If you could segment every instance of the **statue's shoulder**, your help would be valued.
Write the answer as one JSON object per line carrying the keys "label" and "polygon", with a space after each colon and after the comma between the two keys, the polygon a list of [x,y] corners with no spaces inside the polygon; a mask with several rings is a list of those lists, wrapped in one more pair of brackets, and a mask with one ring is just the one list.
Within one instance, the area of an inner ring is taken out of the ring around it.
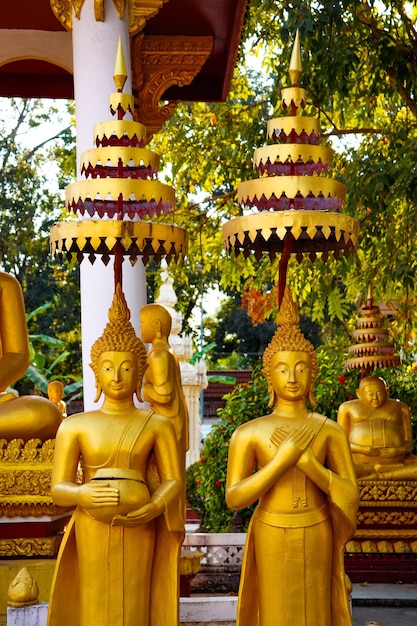
{"label": "statue's shoulder", "polygon": [[358,398],[353,398],[353,399],[345,401],[346,402],[341,403],[339,407],[339,411],[346,411],[359,409],[364,406],[363,405],[363,401]]}
{"label": "statue's shoulder", "polygon": [[332,421],[324,415],[320,413],[316,412],[309,412],[308,417],[309,422],[311,422],[323,425],[322,424],[328,421]]}
{"label": "statue's shoulder", "polygon": [[14,291],[20,292],[21,290],[20,284],[18,280],[12,275],[2,271],[0,271],[0,289],[4,290],[5,288],[6,290],[10,289]]}
{"label": "statue's shoulder", "polygon": [[91,411],[76,413],[71,415],[65,418],[61,423],[59,427],[60,430],[65,431],[75,430],[78,428],[85,430],[87,429],[89,424],[96,420],[100,418],[100,410]]}
{"label": "statue's shoulder", "polygon": [[270,414],[256,418],[252,419],[238,426],[234,433],[236,436],[253,438],[258,436],[262,432],[264,428],[268,429],[269,436],[271,427],[273,427],[272,418]]}
{"label": "statue's shoulder", "polygon": [[153,346],[153,344],[148,353],[148,359],[169,359],[173,356],[172,355],[167,347],[159,345]]}
{"label": "statue's shoulder", "polygon": [[138,421],[144,421],[152,428],[158,427],[159,428],[165,428],[170,429],[172,425],[172,421],[168,417],[164,416],[159,413],[152,410],[148,411],[141,409],[137,409],[142,413],[138,413]]}
{"label": "statue's shoulder", "polygon": [[324,435],[333,438],[345,438],[346,434],[344,430],[340,424],[333,420],[321,414],[317,413],[310,413],[309,417],[313,420],[309,423],[314,425],[313,429],[323,433]]}

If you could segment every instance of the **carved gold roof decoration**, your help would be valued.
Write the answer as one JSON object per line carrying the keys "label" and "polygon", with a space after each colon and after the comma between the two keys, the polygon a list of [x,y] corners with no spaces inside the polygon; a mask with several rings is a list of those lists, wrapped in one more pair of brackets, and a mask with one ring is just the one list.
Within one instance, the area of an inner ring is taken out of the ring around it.
{"label": "carved gold roof decoration", "polygon": [[182,87],[190,84],[198,74],[213,50],[214,41],[212,36],[146,36],[140,35],[132,39],[132,72],[135,78],[135,118],[146,126],[147,134],[146,143],[160,130],[165,122],[171,117],[178,101],[166,101],[162,106],[163,94],[172,86]]}
{"label": "carved gold roof decoration", "polygon": [[110,112],[118,119],[98,123],[93,127],[96,147],[83,153],[81,157],[81,174],[86,178],[66,186],[66,209],[80,219],[56,223],[51,229],[50,240],[52,253],[59,258],[65,257],[71,261],[74,256],[80,263],[86,255],[92,264],[98,255],[106,265],[112,256],[118,256],[118,268],[126,255],[133,265],[140,256],[145,265],[153,257],[158,263],[163,256],[169,262],[173,257],[177,261],[187,253],[188,236],[185,230],[173,224],[160,223],[162,218],[175,213],[175,189],[158,181],[159,156],[144,147],[146,132],[145,125],[124,119],[127,112],[133,110],[133,95],[121,92],[125,81],[122,45],[119,41],[114,77],[118,91],[110,95]]}
{"label": "carved gold roof decoration", "polygon": [[350,333],[352,338],[356,343],[348,348],[349,357],[345,362],[346,369],[360,369],[364,372],[368,372],[376,368],[389,367],[397,367],[401,362],[400,356],[395,353],[395,346],[389,339],[389,332],[385,326],[384,315],[380,312],[380,308],[373,303],[372,288],[369,287],[367,298],[367,302],[360,307],[357,323],[357,328]]}
{"label": "carved gold roof decoration", "polygon": [[353,252],[357,244],[359,229],[358,221],[342,213],[346,196],[346,187],[340,182],[327,176],[332,160],[332,150],[320,144],[320,128],[319,119],[302,115],[306,105],[306,91],[297,84],[302,73],[299,35],[297,31],[290,64],[289,71],[292,86],[282,90],[281,106],[286,115],[269,120],[267,124],[267,140],[275,143],[254,150],[253,165],[260,178],[241,182],[238,187],[238,201],[244,215],[231,220],[223,226],[224,245],[229,252],[242,253],[248,257],[253,251],[257,260],[267,253],[272,260],[278,254],[295,254],[299,263],[307,255],[313,262],[319,253],[325,262],[331,253],[337,258],[342,251],[346,256]]}
{"label": "carved gold roof decoration", "polygon": [[[167,0],[113,0],[114,6],[120,19],[124,18],[127,5],[129,20],[129,33],[135,34],[141,31],[145,26],[147,21],[158,13],[160,9]],[[51,9],[56,17],[67,30],[72,30],[72,22],[73,10],[76,19],[80,19],[82,10],[85,0],[50,0]],[[105,21],[105,0],[94,0],[94,13],[96,21]]]}

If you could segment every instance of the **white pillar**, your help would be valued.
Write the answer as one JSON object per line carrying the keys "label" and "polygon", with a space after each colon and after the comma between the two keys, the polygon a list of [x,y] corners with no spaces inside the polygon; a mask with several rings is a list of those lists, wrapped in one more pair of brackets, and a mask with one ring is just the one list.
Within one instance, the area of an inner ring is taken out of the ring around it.
{"label": "white pillar", "polygon": [[[123,21],[119,17],[112,0],[105,0],[105,22],[96,21],[94,14],[94,0],[86,0],[82,7],[80,20],[73,16],[74,89],[76,114],[77,154],[77,179],[81,178],[79,165],[81,155],[84,151],[95,147],[93,133],[94,124],[111,118],[109,107],[109,94],[116,91],[113,76],[119,35],[122,39],[128,77],[124,89],[127,94],[131,91],[130,44],[127,11]],[[94,376],[89,366],[91,345],[101,334],[108,320],[107,315],[114,289],[113,257],[106,268],[99,257],[92,266],[85,257],[80,269],[81,279],[81,316],[84,393],[84,408],[89,411],[95,406],[93,401],[95,393]],[[133,268],[127,258],[123,264],[123,289],[131,314],[131,321],[139,335],[139,310],[146,302],[146,273],[140,257]]]}

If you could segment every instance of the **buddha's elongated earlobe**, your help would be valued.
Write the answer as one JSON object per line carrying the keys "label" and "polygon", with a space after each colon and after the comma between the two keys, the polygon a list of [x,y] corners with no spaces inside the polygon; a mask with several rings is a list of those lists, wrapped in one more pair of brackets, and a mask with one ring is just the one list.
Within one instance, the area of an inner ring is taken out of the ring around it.
{"label": "buddha's elongated earlobe", "polygon": [[276,401],[276,395],[271,383],[269,382],[268,381],[268,385],[269,401],[268,406],[269,408],[274,406]]}
{"label": "buddha's elongated earlobe", "polygon": [[138,384],[135,391],[137,397],[139,401],[139,402],[143,402],[143,399],[141,391],[142,391],[142,381],[141,379],[138,383]]}
{"label": "buddha's elongated earlobe", "polygon": [[102,389],[100,384],[97,380],[96,385],[96,395],[94,399],[94,402],[97,402],[100,398],[102,393]]}
{"label": "buddha's elongated earlobe", "polygon": [[162,325],[160,320],[158,319],[156,320],[155,321],[155,334],[157,338],[161,338],[162,334],[161,329]]}

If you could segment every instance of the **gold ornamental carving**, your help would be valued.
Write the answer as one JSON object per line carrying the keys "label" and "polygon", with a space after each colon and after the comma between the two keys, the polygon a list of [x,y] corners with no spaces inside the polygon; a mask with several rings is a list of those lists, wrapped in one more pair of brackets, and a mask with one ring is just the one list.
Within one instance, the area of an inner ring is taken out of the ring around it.
{"label": "gold ornamental carving", "polygon": [[393,538],[386,540],[381,540],[379,535],[369,535],[367,539],[365,539],[357,542],[355,534],[355,538],[346,544],[346,551],[348,554],[357,553],[402,554],[417,553],[417,541],[407,541],[407,536],[403,541],[399,534],[398,537],[390,536]]}
{"label": "gold ornamental carving", "polygon": [[198,73],[212,51],[213,45],[213,36],[195,37],[180,36],[176,37],[152,36],[145,37],[141,36],[133,38],[132,45],[132,72],[134,79],[135,103],[136,119],[146,126],[148,134],[147,141],[156,133],[171,116],[176,105],[177,101],[167,102],[162,105],[163,95],[169,87],[189,85]]}
{"label": "gold ornamental carving", "polygon": [[371,480],[359,479],[360,505],[357,517],[358,526],[352,540],[346,544],[346,553],[394,553],[398,554],[407,553],[417,553],[417,480]]}
{"label": "gold ornamental carving", "polygon": [[[132,35],[136,34],[144,28],[148,20],[156,15],[167,0],[129,0],[129,4],[128,8],[129,14],[129,30]],[[117,0],[113,1],[117,3]]]}
{"label": "gold ornamental carving", "polygon": [[46,467],[52,467],[54,447],[54,440],[50,439],[44,442],[39,439],[32,439],[26,442],[21,439],[15,439],[8,441],[5,439],[0,439],[0,465],[6,464],[6,467],[10,467],[14,463],[34,463],[43,465]]}
{"label": "gold ornamental carving", "polygon": [[400,481],[387,481],[359,480],[360,498],[360,507],[376,507],[381,506],[388,507],[416,507],[417,497],[417,481],[406,480]]}
{"label": "gold ornamental carving", "polygon": [[[156,15],[167,0],[128,0],[129,33],[135,34],[141,31],[145,26],[147,21]],[[67,30],[72,30],[72,20],[73,10],[76,18],[80,19],[82,10],[85,0],[50,0],[51,9],[56,17]],[[96,21],[105,21],[104,0],[94,0],[94,13]],[[124,19],[126,7],[126,0],[113,0],[114,6],[120,19]]]}
{"label": "gold ornamental carving", "polygon": [[180,227],[173,225],[161,223],[137,221],[132,222],[116,220],[80,220],[76,221],[58,222],[52,227],[50,237],[52,255],[60,259],[66,257],[70,262],[74,256],[81,263],[85,254],[92,264],[98,256],[106,266],[117,248],[123,249],[123,254],[129,257],[130,264],[134,265],[139,257],[145,265],[152,256],[158,263],[163,255],[168,264],[173,257],[177,261],[185,256],[188,248],[188,233]]}
{"label": "gold ornamental carving", "polygon": [[39,517],[45,515],[57,515],[67,511],[67,509],[54,505],[50,493],[50,485],[54,446],[54,439],[43,442],[39,439],[32,439],[26,442],[21,439],[16,439],[9,441],[1,438],[0,443],[0,516],[10,518],[17,517]]}
{"label": "gold ornamental carving", "polygon": [[375,511],[368,511],[360,510],[357,518],[358,524],[371,525],[375,525],[382,526],[380,525],[401,526],[401,527],[408,526],[415,526],[417,522],[417,515],[415,511],[404,510],[382,511],[379,510]]}
{"label": "gold ornamental carving", "polygon": [[43,556],[44,557],[55,557],[58,551],[60,543],[62,539],[62,535],[57,535],[52,537],[36,538],[1,539],[0,540],[0,558]]}

